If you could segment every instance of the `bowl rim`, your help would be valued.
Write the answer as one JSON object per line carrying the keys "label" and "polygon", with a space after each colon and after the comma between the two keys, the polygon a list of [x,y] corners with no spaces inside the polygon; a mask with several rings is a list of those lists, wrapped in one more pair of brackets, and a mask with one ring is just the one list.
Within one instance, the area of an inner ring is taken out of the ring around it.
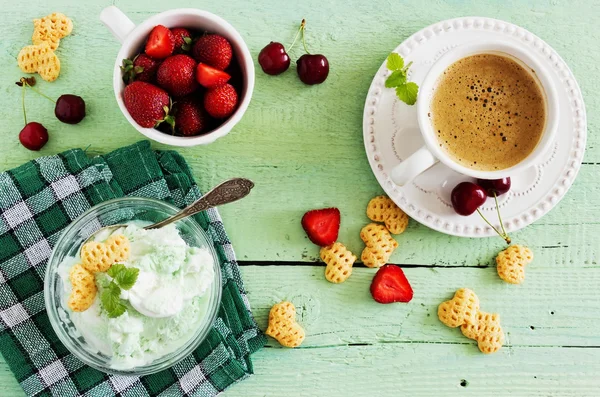
{"label": "bowl rim", "polygon": [[146,365],[126,370],[112,368],[100,365],[90,359],[87,355],[94,356],[90,353],[84,354],[71,340],[66,334],[63,327],[59,326],[59,322],[62,322],[58,313],[58,308],[54,304],[54,286],[52,273],[56,273],[58,263],[54,267],[50,265],[56,261],[57,252],[56,248],[64,244],[70,231],[77,225],[81,223],[96,212],[99,208],[124,202],[139,203],[150,203],[177,212],[181,209],[165,201],[150,198],[136,197],[122,197],[105,201],[91,207],[69,224],[62,232],[54,247],[48,260],[44,278],[44,302],[49,321],[60,341],[71,353],[85,364],[103,372],[114,375],[137,376],[149,375],[170,368],[192,353],[208,336],[212,329],[218,316],[221,304],[223,286],[222,281],[221,264],[212,239],[192,217],[185,218],[206,243],[213,258],[214,279],[211,288],[214,304],[207,307],[207,320],[204,327],[199,327],[189,340],[176,350],[164,356],[158,358]]}
{"label": "bowl rim", "polygon": [[[209,144],[228,134],[237,123],[241,120],[249,105],[253,93],[255,82],[255,70],[253,58],[247,45],[239,32],[228,22],[220,16],[204,10],[193,8],[178,8],[165,11],[151,16],[138,25],[129,33],[119,49],[114,65],[113,74],[113,89],[119,107],[124,116],[135,129],[148,138],[163,144],[179,147],[188,147]],[[120,68],[122,59],[128,56],[132,48],[132,42],[150,32],[149,28],[161,23],[163,19],[179,15],[193,15],[206,18],[223,28],[228,34],[227,39],[233,41],[239,48],[238,62],[244,66],[244,86],[245,92],[241,96],[241,100],[235,112],[217,128],[207,133],[191,137],[181,137],[167,134],[153,128],[143,128],[135,122],[125,107],[122,96],[122,73]]]}

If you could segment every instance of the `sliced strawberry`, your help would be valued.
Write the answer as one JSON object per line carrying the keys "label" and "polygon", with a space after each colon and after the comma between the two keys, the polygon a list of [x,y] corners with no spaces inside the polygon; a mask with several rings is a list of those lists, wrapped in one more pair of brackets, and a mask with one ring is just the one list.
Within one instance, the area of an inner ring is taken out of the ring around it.
{"label": "sliced strawberry", "polygon": [[199,84],[207,88],[209,88],[227,83],[231,77],[230,75],[225,72],[218,69],[212,67],[206,64],[201,63],[197,65],[196,74],[196,79]]}
{"label": "sliced strawberry", "polygon": [[175,46],[175,38],[172,32],[166,27],[162,25],[158,25],[153,28],[148,37],[145,48],[145,53],[151,57],[157,59],[163,59],[169,56],[173,53]]}
{"label": "sliced strawberry", "polygon": [[377,272],[371,283],[370,290],[371,294],[375,301],[385,304],[397,302],[409,302],[413,297],[413,291],[404,273],[400,267],[392,264],[388,264],[381,267]]}
{"label": "sliced strawberry", "polygon": [[336,208],[325,208],[327,209],[311,210],[304,214],[301,223],[309,238],[313,243],[319,246],[327,246],[332,244],[337,241],[340,224],[340,211]]}

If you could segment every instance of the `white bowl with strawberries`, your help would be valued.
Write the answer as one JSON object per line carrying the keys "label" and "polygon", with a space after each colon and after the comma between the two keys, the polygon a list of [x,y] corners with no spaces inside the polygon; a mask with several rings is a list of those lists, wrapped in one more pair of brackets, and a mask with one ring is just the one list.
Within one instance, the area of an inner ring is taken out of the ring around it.
{"label": "white bowl with strawberries", "polygon": [[125,117],[143,135],[160,143],[181,147],[208,144],[225,135],[240,121],[249,104],[254,86],[254,64],[247,45],[235,28],[223,19],[211,13],[196,9],[174,9],[153,16],[137,26],[115,6],[109,6],[102,11],[100,19],[122,44],[115,63],[113,75],[113,86],[118,104]]}

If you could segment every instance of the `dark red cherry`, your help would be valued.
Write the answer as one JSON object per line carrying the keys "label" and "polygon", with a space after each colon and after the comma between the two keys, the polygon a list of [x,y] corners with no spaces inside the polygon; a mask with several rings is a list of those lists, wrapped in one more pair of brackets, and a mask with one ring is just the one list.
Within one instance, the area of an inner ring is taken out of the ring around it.
{"label": "dark red cherry", "polygon": [[467,216],[473,213],[486,201],[487,197],[486,192],[477,184],[469,182],[461,182],[452,190],[451,197],[452,206],[459,215]]}
{"label": "dark red cherry", "polygon": [[308,85],[320,84],[325,81],[328,76],[329,70],[329,64],[327,59],[324,55],[316,54],[303,54],[297,61],[297,72],[301,81]]}
{"label": "dark red cherry", "polygon": [[511,186],[511,181],[510,177],[493,180],[478,179],[477,184],[483,188],[486,192],[489,197],[494,197],[494,195],[499,196],[506,193],[510,190]]}
{"label": "dark red cherry", "polygon": [[265,73],[271,75],[277,75],[286,71],[290,65],[290,59],[283,45],[278,42],[271,42],[261,50],[258,57],[259,64]]}
{"label": "dark red cherry", "polygon": [[85,103],[83,99],[76,95],[66,94],[60,96],[56,102],[55,111],[55,116],[62,122],[72,124],[77,124],[86,116],[85,107]]}
{"label": "dark red cherry", "polygon": [[38,151],[46,144],[49,138],[47,130],[42,124],[35,122],[28,122],[25,126],[20,132],[19,137],[21,144],[29,150]]}

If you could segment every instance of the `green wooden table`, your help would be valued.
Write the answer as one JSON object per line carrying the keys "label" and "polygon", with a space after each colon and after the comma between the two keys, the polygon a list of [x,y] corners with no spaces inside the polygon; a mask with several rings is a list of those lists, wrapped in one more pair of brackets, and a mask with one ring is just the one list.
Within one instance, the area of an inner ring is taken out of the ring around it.
{"label": "green wooden table", "polygon": [[[600,224],[599,186],[600,68],[600,2],[593,0],[406,1],[306,0],[286,3],[272,0],[242,1],[112,1],[136,22],[172,7],[199,7],[220,15],[239,29],[255,58],[262,47],[272,40],[289,42],[302,18],[307,18],[309,46],[327,56],[332,67],[328,80],[320,86],[304,87],[293,69],[280,77],[270,77],[257,70],[255,94],[243,120],[228,136],[208,146],[182,149],[203,189],[231,176],[245,176],[257,182],[253,195],[220,211],[240,259],[251,304],[260,327],[266,327],[269,307],[283,299],[293,300],[309,336],[299,349],[284,349],[271,339],[267,347],[254,356],[256,375],[225,392],[226,396],[305,395],[406,395],[507,395],[597,396],[600,385],[600,268],[598,264]],[[581,86],[588,111],[588,147],[579,176],[564,200],[544,218],[513,236],[529,245],[537,255],[522,286],[505,285],[497,276],[492,257],[503,247],[501,239],[463,239],[442,235],[412,221],[391,261],[403,265],[416,293],[411,304],[379,305],[372,300],[367,290],[375,270],[359,267],[344,285],[332,285],[324,279],[317,248],[309,242],[300,226],[301,215],[308,209],[336,205],[343,214],[340,238],[355,254],[363,250],[358,231],[369,221],[363,213],[369,199],[382,191],[371,172],[364,153],[362,138],[362,109],[372,77],[388,53],[412,33],[439,20],[466,15],[485,16],[507,20],[534,32],[555,48],[572,69]],[[87,145],[91,154],[104,153],[142,138],[120,113],[112,92],[112,66],[119,47],[97,17],[110,0],[81,1],[57,0],[25,3],[1,0],[0,51],[2,126],[0,130],[0,171],[37,157]],[[54,118],[50,102],[30,92],[27,99],[30,119],[45,123],[52,139],[40,153],[26,151],[16,138],[22,126],[19,89],[13,84],[21,74],[14,60],[21,47],[29,43],[32,29],[31,19],[54,11],[64,12],[75,20],[73,35],[62,41],[58,51],[63,67],[60,79],[51,84],[42,82],[39,89],[52,96],[73,92],[85,98],[89,109],[87,118],[78,126],[63,125]],[[436,306],[463,285],[476,290],[486,310],[501,313],[507,344],[497,355],[485,356],[457,330],[446,328],[437,319]],[[5,363],[0,358],[0,397],[24,395]]]}

